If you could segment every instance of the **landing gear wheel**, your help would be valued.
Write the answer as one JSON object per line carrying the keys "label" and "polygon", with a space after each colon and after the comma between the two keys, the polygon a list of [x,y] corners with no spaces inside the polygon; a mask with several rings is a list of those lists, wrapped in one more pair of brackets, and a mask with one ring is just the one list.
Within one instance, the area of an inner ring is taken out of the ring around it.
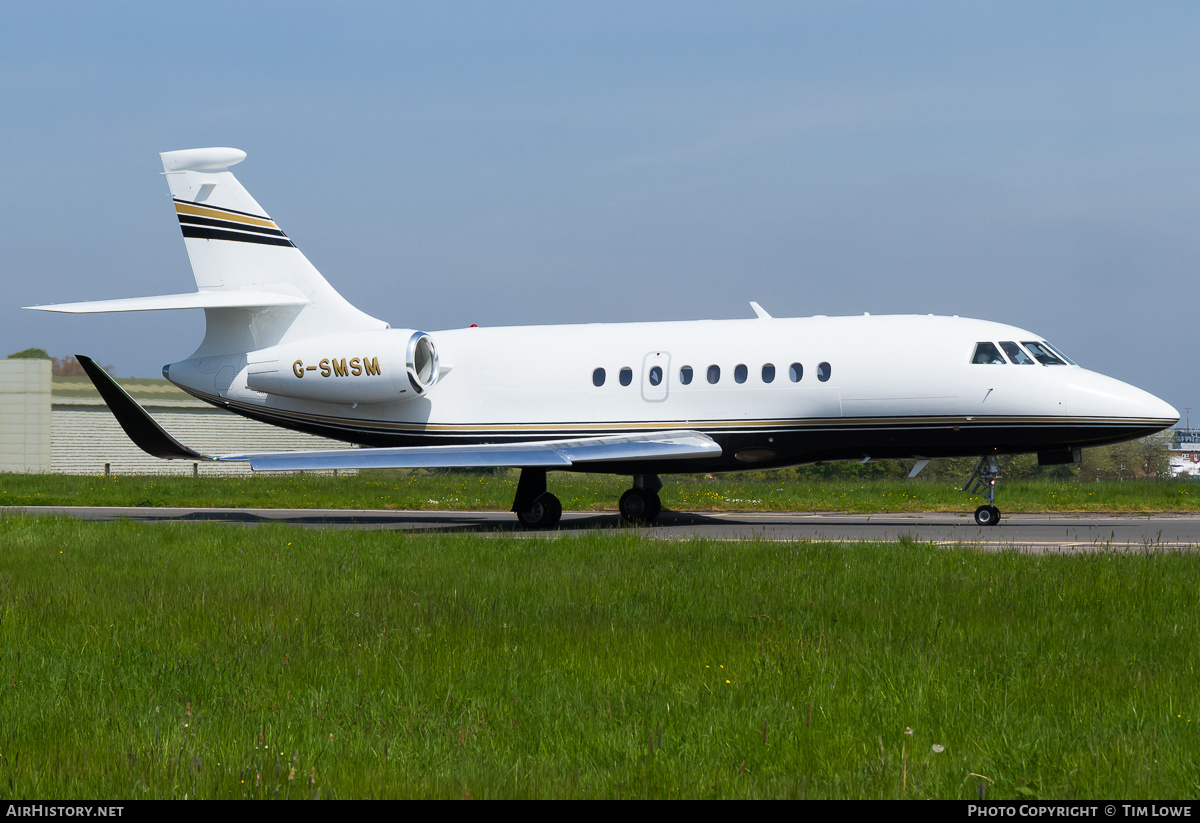
{"label": "landing gear wheel", "polygon": [[997,483],[1001,478],[1001,471],[1013,459],[1013,455],[1009,455],[1001,462],[995,454],[980,457],[962,490],[969,493],[983,495],[988,500],[987,504],[979,507],[975,513],[975,521],[981,526],[996,526],[1001,517],[1001,511],[994,504]]}
{"label": "landing gear wheel", "polygon": [[975,519],[977,523],[982,526],[994,526],[999,522],[1001,514],[999,509],[994,506],[988,505],[978,507],[975,513]]}
{"label": "landing gear wheel", "polygon": [[661,512],[661,502],[657,494],[642,488],[633,488],[625,492],[621,497],[619,503],[619,510],[622,518],[627,522],[640,525],[652,523]]}
{"label": "landing gear wheel", "polygon": [[522,525],[531,529],[552,529],[559,523],[562,513],[561,503],[555,495],[545,492],[537,497],[527,511],[517,511],[517,518]]}

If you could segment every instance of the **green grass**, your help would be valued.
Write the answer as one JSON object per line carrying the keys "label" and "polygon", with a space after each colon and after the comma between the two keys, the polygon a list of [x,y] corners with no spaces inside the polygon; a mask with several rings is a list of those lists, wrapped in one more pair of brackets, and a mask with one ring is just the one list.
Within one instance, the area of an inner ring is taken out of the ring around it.
{"label": "green grass", "polygon": [[[489,474],[405,472],[368,472],[349,477],[261,475],[245,478],[123,476],[103,477],[16,474],[0,475],[0,505],[64,505],[280,508],[289,507],[357,509],[508,510],[516,488],[516,471]],[[961,482],[890,479],[852,480],[798,480],[785,475],[760,474],[710,477],[691,475],[665,477],[661,497],[667,509],[707,511],[749,510],[772,511],[970,511],[982,501],[960,492]],[[1200,484],[1190,481],[1116,481],[1086,482],[1042,479],[1002,482],[996,502],[1005,513],[1049,511],[1186,512],[1200,509]],[[619,495],[629,486],[629,479],[615,476],[551,473],[548,484],[567,510],[615,510]]]}
{"label": "green grass", "polygon": [[1062,557],[936,549],[909,541],[871,545],[653,540],[628,531],[562,535],[556,540],[227,526],[100,523],[7,515],[0,524],[0,793],[9,798],[474,797],[759,797],[976,798],[983,784],[987,798],[1191,798],[1200,795],[1199,578],[1194,555],[1158,552]]}

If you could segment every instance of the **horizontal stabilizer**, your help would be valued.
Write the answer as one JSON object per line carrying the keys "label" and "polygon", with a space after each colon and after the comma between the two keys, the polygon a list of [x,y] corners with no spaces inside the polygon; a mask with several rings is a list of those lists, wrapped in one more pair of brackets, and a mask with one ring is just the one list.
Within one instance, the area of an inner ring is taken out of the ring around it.
{"label": "horizontal stabilizer", "polygon": [[76,357],[125,432],[136,445],[152,456],[167,459],[209,460],[210,458],[183,445],[158,424],[120,385],[90,358],[81,354]]}
{"label": "horizontal stabilizer", "polygon": [[218,456],[221,461],[248,461],[254,471],[400,468],[492,467],[565,469],[575,464],[600,462],[677,459],[719,456],[722,448],[706,435],[693,431],[671,431],[645,434],[499,444],[353,449],[283,452]]}
{"label": "horizontal stabilizer", "polygon": [[306,298],[278,293],[254,291],[200,291],[191,293],[68,303],[25,307],[29,309],[67,313],[94,313],[168,310],[202,308],[264,308],[276,306],[306,306],[310,301]]}

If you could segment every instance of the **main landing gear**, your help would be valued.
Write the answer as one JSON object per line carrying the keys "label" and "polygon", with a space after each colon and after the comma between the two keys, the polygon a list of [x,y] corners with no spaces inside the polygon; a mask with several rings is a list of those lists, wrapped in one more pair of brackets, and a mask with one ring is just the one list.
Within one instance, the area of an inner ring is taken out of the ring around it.
{"label": "main landing gear", "polygon": [[619,501],[619,509],[622,519],[629,523],[637,525],[647,525],[653,522],[661,512],[662,506],[657,492],[661,489],[662,485],[657,475],[650,474],[634,476],[634,487],[624,492]]}
{"label": "main landing gear", "polygon": [[516,494],[512,508],[521,524],[529,529],[552,529],[559,523],[562,513],[561,503],[557,497],[546,490],[546,469],[523,468],[520,475]]}
{"label": "main landing gear", "polygon": [[[524,468],[521,472],[512,509],[523,526],[530,529],[552,529],[559,523],[562,513],[561,503],[557,497],[546,490],[546,469]],[[619,502],[620,517],[627,523],[638,525],[648,525],[656,519],[662,510],[661,502],[657,493],[663,485],[656,474],[647,474],[634,476],[634,486],[622,495]]]}
{"label": "main landing gear", "polygon": [[988,455],[980,458],[962,490],[975,494],[986,493],[988,504],[979,507],[975,512],[975,521],[982,526],[995,526],[1001,518],[1001,512],[994,504],[996,484],[1001,477],[1001,470],[1013,459],[1010,455],[1001,464],[995,455]]}

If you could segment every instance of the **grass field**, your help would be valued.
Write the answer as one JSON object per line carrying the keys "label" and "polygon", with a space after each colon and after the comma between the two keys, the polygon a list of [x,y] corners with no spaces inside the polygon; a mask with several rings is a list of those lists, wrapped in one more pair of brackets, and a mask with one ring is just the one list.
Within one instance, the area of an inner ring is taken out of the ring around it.
{"label": "grass field", "polygon": [[[423,472],[367,472],[351,477],[261,475],[245,478],[123,476],[89,477],[58,475],[0,475],[0,505],[180,506],[265,508],[282,507],[381,509],[509,510],[515,492],[517,472],[511,471],[488,474],[453,473],[431,474]],[[667,509],[703,511],[740,510],[783,511],[972,511],[983,499],[962,493],[961,482],[893,479],[849,480],[801,480],[772,474],[715,476],[666,476],[660,496]],[[996,503],[1006,513],[1051,511],[1180,512],[1200,509],[1200,483],[1185,480],[1084,482],[1046,479],[1005,481],[1000,484]],[[628,479],[614,476],[551,473],[548,484],[567,510],[615,510],[618,498],[629,485]]]}
{"label": "grass field", "polygon": [[1062,557],[938,549],[910,542],[882,545],[688,541],[659,543],[632,531],[573,533],[553,541],[197,524],[154,525],[6,516],[0,520],[0,790],[5,798],[685,797],[1048,798],[1193,798],[1200,795],[1199,590],[1195,556],[1163,552]]}

